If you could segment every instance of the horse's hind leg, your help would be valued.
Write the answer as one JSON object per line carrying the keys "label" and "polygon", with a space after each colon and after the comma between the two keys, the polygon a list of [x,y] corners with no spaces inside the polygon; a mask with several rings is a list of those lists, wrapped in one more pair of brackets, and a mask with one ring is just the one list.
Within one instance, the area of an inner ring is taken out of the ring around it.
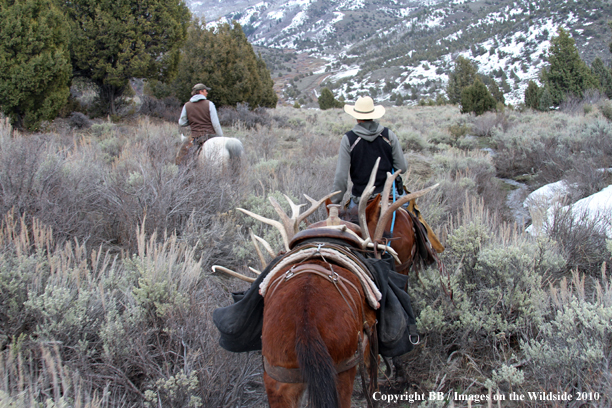
{"label": "horse's hind leg", "polygon": [[264,373],[264,383],[268,397],[268,401],[271,408],[299,408],[302,397],[306,388],[306,384],[292,384],[279,382],[273,379],[266,373]]}
{"label": "horse's hind leg", "polygon": [[339,408],[351,408],[351,399],[353,391],[353,386],[357,370],[357,366],[338,374],[337,381],[337,386],[339,401]]}

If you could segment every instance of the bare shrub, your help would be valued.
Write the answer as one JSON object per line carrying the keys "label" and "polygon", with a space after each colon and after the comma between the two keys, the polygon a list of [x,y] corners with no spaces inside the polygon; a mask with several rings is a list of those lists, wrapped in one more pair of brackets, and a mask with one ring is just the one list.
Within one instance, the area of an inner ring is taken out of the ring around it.
{"label": "bare shrub", "polygon": [[612,217],[608,214],[599,214],[594,217],[585,212],[578,214],[570,208],[558,208],[554,210],[551,217],[552,221],[547,227],[547,234],[560,245],[561,250],[567,262],[566,272],[573,270],[578,270],[591,276],[597,277],[600,273],[602,265],[610,258],[606,253],[606,246],[607,232],[612,226]]}
{"label": "bare shrub", "polygon": [[175,97],[167,97],[160,100],[148,95],[143,95],[141,98],[141,104],[139,110],[140,113],[146,115],[161,118],[171,122],[177,122],[180,116],[182,108],[181,102]]}
{"label": "bare shrub", "polygon": [[466,196],[482,196],[490,208],[500,208],[504,207],[505,195],[500,191],[498,182],[495,178],[496,170],[489,155],[480,151],[463,152],[456,149],[451,149],[444,155],[435,156],[435,161],[438,168],[438,178],[444,180],[442,188],[443,199],[447,206],[449,214],[454,214],[462,208]]}
{"label": "bare shrub", "polygon": [[87,128],[91,127],[92,123],[90,119],[84,114],[80,112],[72,112],[69,117],[69,120],[72,126],[73,126],[80,129]]}
{"label": "bare shrub", "polygon": [[241,103],[234,107],[227,107],[227,106],[219,108],[218,113],[220,122],[222,126],[243,126],[248,129],[253,129],[257,126],[266,126],[270,124],[270,118],[265,108],[259,107],[251,111],[247,103]]}
{"label": "bare shrub", "polygon": [[[482,200],[472,198],[466,200],[462,210],[447,223],[446,251],[441,255],[446,267],[455,272],[450,277],[450,288],[453,294],[452,302],[441,286],[439,271],[430,270],[420,275],[420,281],[414,279],[410,289],[418,315],[419,330],[425,334],[427,347],[421,347],[402,358],[417,389],[432,389],[451,394],[455,391],[487,394],[489,390],[505,392],[532,389],[535,380],[523,372],[519,363],[522,357],[518,344],[521,339],[535,337],[544,318],[537,308],[548,301],[542,287],[546,274],[563,268],[564,262],[554,246],[545,240],[532,242],[525,240],[513,225],[501,222],[499,215],[487,209]],[[445,372],[447,378],[434,380],[433,372]],[[442,284],[448,283],[443,276]],[[425,366],[429,369],[417,369]]]}
{"label": "bare shrub", "polygon": [[554,121],[552,126],[544,127],[530,123],[518,126],[511,132],[494,136],[494,141],[497,151],[495,158],[495,164],[501,177],[511,178],[527,174],[532,175],[542,184],[558,181],[571,175],[574,169],[582,169],[577,172],[575,177],[579,177],[581,172],[586,175],[585,167],[589,166],[594,169],[611,167],[610,156],[612,141],[612,128],[609,123],[597,120],[585,124],[577,120],[569,120],[562,115],[552,116]]}
{"label": "bare shrub", "polygon": [[497,113],[493,112],[486,112],[482,115],[474,117],[472,125],[472,131],[476,136],[485,137],[490,137],[498,123],[498,117]]}
{"label": "bare shrub", "polygon": [[496,129],[497,131],[506,132],[513,126],[513,120],[504,110],[496,112],[487,112],[482,115],[473,117],[472,126],[472,131],[476,136],[485,137],[491,137]]}
{"label": "bare shrub", "polygon": [[612,104],[608,101],[604,103],[599,108],[602,114],[608,121],[612,121]]}
{"label": "bare shrub", "polygon": [[[263,388],[253,376],[260,378],[260,361],[253,355],[237,355],[219,350],[211,317],[213,309],[229,302],[222,283],[202,273],[203,261],[195,259],[196,249],[171,236],[160,244],[155,234],[146,237],[144,227],[137,229],[137,252],[121,261],[107,251],[95,250],[89,255],[82,244],[55,246],[50,229],[35,222],[31,232],[24,228],[26,220],[6,217],[0,235],[4,263],[0,267],[1,301],[4,313],[0,316],[3,332],[0,360],[1,391],[28,404],[50,400],[58,404],[69,399],[79,404],[88,401],[94,406],[133,406],[148,401],[155,405],[228,407],[262,402]],[[14,285],[17,277],[22,284]]]}
{"label": "bare shrub", "polygon": [[562,103],[560,104],[559,109],[562,112],[574,115],[585,113],[585,106],[590,105],[596,104],[602,99],[606,96],[596,89],[592,89],[585,92],[582,98],[572,95],[568,95]]}
{"label": "bare shrub", "polygon": [[521,340],[521,348],[525,351],[526,360],[525,371],[545,389],[555,390],[559,392],[570,390],[575,392],[598,393],[598,406],[607,406],[611,404],[612,380],[608,371],[609,351],[612,346],[609,330],[609,316],[612,311],[612,303],[611,282],[604,272],[601,277],[601,282],[597,282],[595,293],[591,296],[586,288],[584,276],[574,271],[570,281],[564,278],[557,286],[551,285],[549,291],[550,302],[539,304],[539,309],[547,323],[540,326],[539,335],[535,338],[526,338]]}

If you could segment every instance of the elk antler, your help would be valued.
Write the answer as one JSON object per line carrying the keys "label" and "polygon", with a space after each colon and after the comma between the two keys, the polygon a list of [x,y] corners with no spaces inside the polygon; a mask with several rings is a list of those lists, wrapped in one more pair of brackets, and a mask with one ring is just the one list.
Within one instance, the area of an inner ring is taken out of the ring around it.
{"label": "elk antler", "polygon": [[288,196],[284,195],[292,210],[292,214],[291,218],[285,213],[278,202],[273,197],[269,197],[269,200],[275,210],[280,217],[282,222],[266,218],[241,208],[238,208],[240,211],[260,221],[273,226],[278,229],[281,234],[286,251],[289,250],[289,243],[293,237],[299,230],[300,223],[317,210],[325,201],[327,199],[340,192],[336,191],[327,195],[319,201],[313,199],[306,195],[304,195],[311,204],[311,207],[302,214],[299,213],[301,208],[305,204],[296,205]]}
{"label": "elk antler", "polygon": [[255,278],[252,278],[241,274],[224,267],[217,265],[213,265],[212,267],[213,273],[220,271],[232,276],[236,277],[247,282],[251,283],[255,281]]}
{"label": "elk antler", "polygon": [[362,193],[361,197],[359,201],[358,212],[358,216],[359,224],[365,239],[371,241],[371,239],[367,225],[366,214],[365,212],[366,210],[368,199],[371,195],[375,188],[374,184],[378,168],[381,158],[379,157],[376,161],[372,171],[368,182]]}
{"label": "elk antler", "polygon": [[[381,213],[375,229],[373,241],[376,242],[382,238],[385,229],[388,222],[396,210],[406,203],[412,200],[422,196],[439,186],[439,182],[437,184],[413,193],[401,197],[395,202],[390,205],[388,204],[389,194],[382,196]],[[394,176],[389,173],[387,173],[387,181]]]}
{"label": "elk antler", "polygon": [[263,245],[266,250],[273,258],[276,256],[268,242],[262,238],[254,234],[250,228],[249,230],[251,239],[254,245],[258,255],[262,268],[265,268],[267,264],[259,246],[258,241]]}

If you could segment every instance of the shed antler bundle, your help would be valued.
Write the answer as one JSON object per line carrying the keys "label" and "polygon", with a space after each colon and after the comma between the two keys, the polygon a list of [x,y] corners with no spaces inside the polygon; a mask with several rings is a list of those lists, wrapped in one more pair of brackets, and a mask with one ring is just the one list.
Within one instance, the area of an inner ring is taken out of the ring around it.
{"label": "shed antler bundle", "polygon": [[238,207],[238,210],[262,222],[277,228],[281,234],[285,248],[285,250],[289,250],[289,243],[296,233],[299,232],[299,224],[318,209],[326,200],[339,192],[338,190],[317,201],[304,194],[304,197],[311,203],[311,207],[302,214],[300,214],[301,207],[306,204],[297,205],[286,195],[284,195],[292,210],[292,216],[290,217],[286,214],[279,204],[274,198],[270,196],[269,200],[275,210],[280,217],[282,222],[270,219]]}
{"label": "shed antler bundle", "polygon": [[[297,205],[286,195],[284,195],[291,209],[292,213],[291,218],[286,214],[278,202],[272,197],[268,198],[273,207],[282,221],[273,220],[254,213],[250,211],[240,208],[238,210],[264,223],[275,227],[280,233],[282,237],[285,250],[289,251],[289,244],[291,240],[299,230],[300,225],[306,218],[312,214],[329,198],[339,192],[334,192],[317,201],[304,194],[305,197],[311,204],[310,208],[300,215],[301,208],[306,204]],[[252,233],[252,231],[250,231],[251,239],[255,247],[263,270],[266,266],[266,262],[258,242],[263,246],[267,253],[274,257],[276,256],[270,244],[264,239]],[[213,272],[223,272],[248,282],[253,282],[255,279],[218,265],[212,265]],[[252,272],[259,274],[260,272],[253,268],[249,267]]]}

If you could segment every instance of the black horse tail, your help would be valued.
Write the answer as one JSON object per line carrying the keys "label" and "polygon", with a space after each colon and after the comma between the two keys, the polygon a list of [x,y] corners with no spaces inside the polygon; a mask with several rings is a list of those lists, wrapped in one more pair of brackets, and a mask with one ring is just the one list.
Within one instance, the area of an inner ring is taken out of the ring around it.
{"label": "black horse tail", "polygon": [[308,407],[319,408],[337,408],[339,405],[339,400],[336,383],[337,375],[334,363],[324,342],[318,329],[308,317],[304,315],[303,325],[297,329],[296,338],[296,344],[295,348],[302,377],[307,386],[309,403]]}

